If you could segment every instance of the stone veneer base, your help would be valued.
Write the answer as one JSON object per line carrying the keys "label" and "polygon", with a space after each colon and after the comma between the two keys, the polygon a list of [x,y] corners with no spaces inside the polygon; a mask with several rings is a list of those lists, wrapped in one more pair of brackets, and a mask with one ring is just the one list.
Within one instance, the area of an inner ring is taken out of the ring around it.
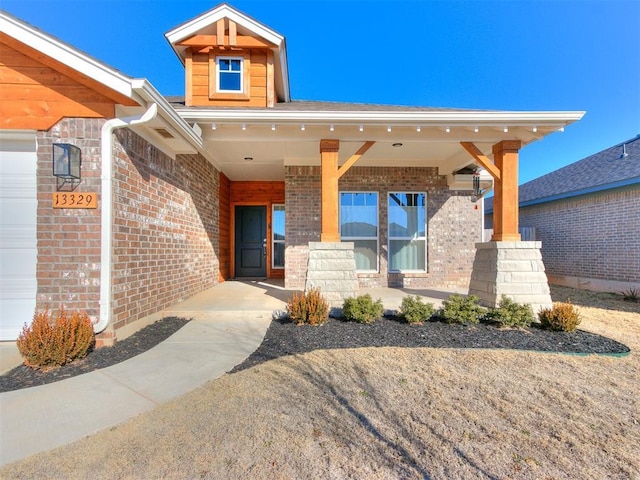
{"label": "stone veneer base", "polygon": [[542,308],[548,308],[552,306],[550,292],[541,253],[541,242],[523,241],[519,242],[488,242],[476,244],[476,252],[469,289],[469,293],[478,296],[481,304],[490,307],[497,306],[503,294],[520,304],[530,304],[535,314]]}
{"label": "stone veneer base", "polygon": [[352,242],[309,242],[309,253],[305,291],[317,287],[333,309],[341,307],[345,298],[358,296],[358,281],[354,253],[354,246]]}

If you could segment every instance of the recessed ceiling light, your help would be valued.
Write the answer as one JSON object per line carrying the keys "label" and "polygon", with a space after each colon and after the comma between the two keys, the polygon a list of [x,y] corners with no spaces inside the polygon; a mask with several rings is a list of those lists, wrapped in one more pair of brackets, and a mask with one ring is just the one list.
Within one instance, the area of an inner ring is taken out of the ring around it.
{"label": "recessed ceiling light", "polygon": [[404,144],[397,142],[399,143],[393,143],[392,146],[395,147],[402,147],[403,145]]}
{"label": "recessed ceiling light", "polygon": [[244,157],[244,160],[247,161],[253,161],[253,157]]}

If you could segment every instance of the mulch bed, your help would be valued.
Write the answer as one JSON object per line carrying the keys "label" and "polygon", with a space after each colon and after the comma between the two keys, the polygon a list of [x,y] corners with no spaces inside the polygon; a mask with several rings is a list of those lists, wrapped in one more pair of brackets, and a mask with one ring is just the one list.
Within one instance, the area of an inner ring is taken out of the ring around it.
{"label": "mulch bed", "polygon": [[297,326],[287,320],[273,320],[260,347],[243,362],[234,368],[231,373],[237,372],[278,357],[308,352],[319,349],[336,349],[365,347],[450,348],[505,349],[580,354],[623,355],[631,352],[628,347],[616,341],[591,333],[580,330],[570,333],[549,331],[533,326],[529,328],[499,328],[493,324],[483,323],[470,325],[448,324],[438,321],[427,322],[416,325],[410,325],[395,317],[386,317],[369,324],[362,324],[331,318],[322,326]]}
{"label": "mulch bed", "polygon": [[185,325],[190,320],[176,317],[167,317],[145,327],[126,339],[117,342],[114,346],[100,348],[90,352],[86,357],[63,366],[46,371],[37,370],[21,365],[0,376],[0,392],[6,392],[46,384],[76,376],[119,363],[142,353],[163,341]]}
{"label": "mulch bed", "polygon": [[[369,324],[362,324],[331,318],[321,326],[297,326],[285,319],[272,321],[259,348],[243,362],[235,367],[230,373],[238,372],[267,361],[288,355],[298,354],[320,349],[336,349],[365,347],[454,348],[510,349],[561,353],[623,355],[629,353],[630,349],[619,342],[594,334],[579,330],[573,333],[553,332],[534,327],[526,328],[499,328],[491,324],[460,325],[437,322],[427,322],[417,325],[410,325],[394,317],[386,317]],[[90,353],[86,358],[58,368],[44,372],[21,366],[10,371],[0,377],[0,393],[50,383],[116,364],[148,350],[174,333],[189,321],[183,318],[167,317],[142,329],[134,335],[109,347],[98,349]]]}

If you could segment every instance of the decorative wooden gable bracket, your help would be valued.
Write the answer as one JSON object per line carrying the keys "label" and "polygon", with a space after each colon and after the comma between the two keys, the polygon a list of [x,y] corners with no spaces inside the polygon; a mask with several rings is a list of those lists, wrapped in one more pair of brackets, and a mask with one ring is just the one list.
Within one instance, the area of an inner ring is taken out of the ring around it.
{"label": "decorative wooden gable bracket", "polygon": [[495,180],[493,223],[494,231],[491,241],[520,241],[519,226],[518,174],[518,153],[522,143],[518,140],[501,141],[493,146],[494,163],[487,157],[471,142],[461,142],[461,146],[483,167],[490,173]]}
{"label": "decorative wooden gable bracket", "polygon": [[340,242],[338,208],[339,204],[338,197],[338,179],[345,174],[375,143],[374,141],[368,141],[340,167],[338,167],[338,160],[339,140],[327,139],[320,140],[321,166],[321,242]]}

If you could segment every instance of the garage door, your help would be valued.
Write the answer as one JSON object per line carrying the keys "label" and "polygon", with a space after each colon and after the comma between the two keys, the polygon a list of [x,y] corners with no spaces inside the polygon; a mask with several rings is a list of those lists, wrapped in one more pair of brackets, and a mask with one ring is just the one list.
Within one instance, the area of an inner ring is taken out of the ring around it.
{"label": "garage door", "polygon": [[0,135],[0,340],[16,340],[25,322],[31,323],[35,306],[37,284],[36,279],[37,244],[36,222],[37,202],[36,179],[36,137],[34,132],[21,133],[2,131]]}

